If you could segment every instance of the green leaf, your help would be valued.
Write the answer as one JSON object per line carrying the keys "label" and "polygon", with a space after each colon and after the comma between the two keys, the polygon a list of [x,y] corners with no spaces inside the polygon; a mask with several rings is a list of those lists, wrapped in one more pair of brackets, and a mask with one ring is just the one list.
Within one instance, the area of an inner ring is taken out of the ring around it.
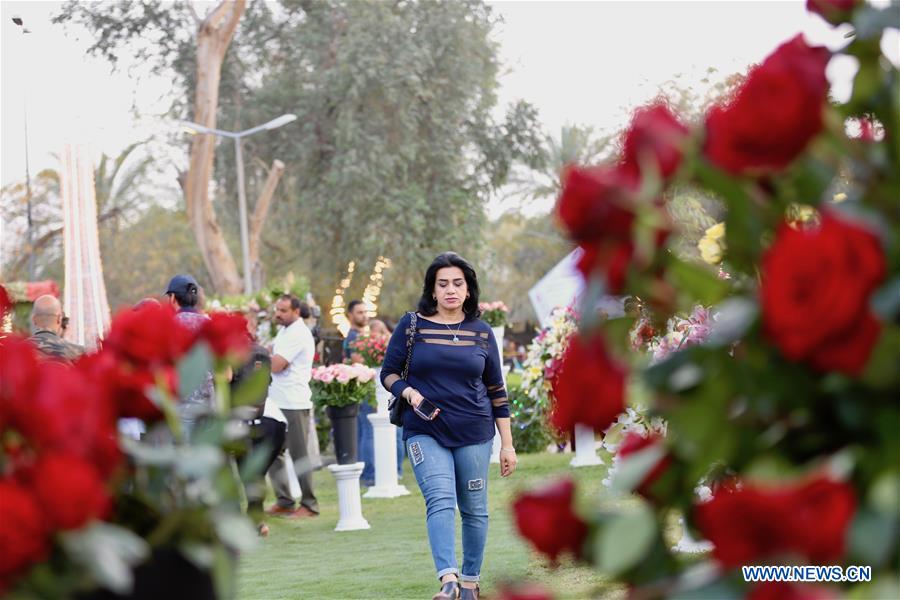
{"label": "green leaf", "polygon": [[849,545],[854,559],[860,561],[856,564],[864,564],[878,569],[885,566],[888,558],[892,555],[891,550],[897,545],[898,529],[900,525],[896,513],[892,514],[880,513],[865,507],[858,510],[851,526]]}
{"label": "green leaf", "polygon": [[221,510],[213,516],[214,527],[219,538],[230,550],[237,552],[247,552],[256,548],[260,544],[256,528],[248,517],[239,513]]}
{"label": "green leaf", "polygon": [[900,277],[897,277],[892,280],[880,288],[874,295],[872,299],[872,306],[875,311],[883,321],[891,321],[900,314]]}
{"label": "green leaf", "polygon": [[213,546],[213,565],[212,572],[216,593],[216,597],[223,598],[236,598],[236,579],[237,573],[235,561],[227,549],[222,545],[217,544]]}
{"label": "green leaf", "polygon": [[893,2],[884,8],[877,8],[867,4],[863,5],[860,9],[856,11],[853,19],[853,23],[857,37],[862,40],[880,40],[883,30],[887,28],[897,28],[900,23],[900,4]]}
{"label": "green leaf", "polygon": [[646,503],[640,502],[611,517],[603,523],[596,539],[595,549],[598,567],[602,573],[615,576],[640,563],[652,548],[658,532],[656,519]]}
{"label": "green leaf", "polygon": [[239,385],[232,395],[231,402],[233,407],[258,404],[260,398],[264,396],[269,384],[270,374],[268,369],[260,369],[255,371]]}
{"label": "green leaf", "polygon": [[888,324],[882,331],[863,372],[862,380],[868,385],[876,389],[885,390],[892,388],[900,382],[900,370],[897,369],[898,359],[900,355],[900,328],[894,325]]}
{"label": "green leaf", "polygon": [[705,343],[710,346],[728,346],[742,339],[754,323],[759,313],[757,302],[750,298],[737,296],[728,298],[716,306],[712,311],[716,316],[715,322],[709,337]]}
{"label": "green leaf", "polygon": [[651,470],[655,467],[665,454],[665,448],[660,445],[652,445],[628,456],[620,461],[612,478],[612,489],[624,492],[631,492],[637,488]]}
{"label": "green leaf", "polygon": [[252,449],[242,463],[240,470],[240,476],[243,481],[249,481],[261,477],[268,461],[269,456],[272,450],[272,443],[268,440],[265,441]]}
{"label": "green leaf", "polygon": [[150,553],[149,543],[129,530],[109,523],[94,522],[81,529],[61,534],[60,539],[70,559],[87,570],[95,581],[101,586],[120,594],[129,594],[133,587],[133,567],[148,557]]}
{"label": "green leaf", "polygon": [[716,304],[727,296],[729,289],[727,282],[719,278],[709,267],[679,260],[674,260],[670,262],[668,274],[673,285],[692,299],[692,301],[706,305]]}
{"label": "green leaf", "polygon": [[206,445],[201,446],[178,447],[178,459],[175,464],[176,471],[180,476],[191,479],[210,478],[225,462],[224,452],[219,448]]}
{"label": "green leaf", "polygon": [[196,343],[185,357],[180,360],[177,366],[178,382],[178,394],[180,398],[185,398],[207,382],[208,374],[213,370],[213,359],[208,346],[204,343]]}
{"label": "green leaf", "polygon": [[162,467],[174,464],[179,458],[178,454],[175,447],[171,445],[153,446],[138,441],[123,437],[120,441],[123,451],[131,457],[137,465],[152,466],[158,466]]}

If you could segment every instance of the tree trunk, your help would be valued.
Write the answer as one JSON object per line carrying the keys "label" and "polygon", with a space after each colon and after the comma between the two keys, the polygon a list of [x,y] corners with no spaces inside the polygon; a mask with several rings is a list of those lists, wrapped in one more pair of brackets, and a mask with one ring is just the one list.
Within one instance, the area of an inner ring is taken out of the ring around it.
{"label": "tree trunk", "polygon": [[[242,292],[242,280],[217,220],[209,195],[209,183],[211,178],[216,138],[210,134],[196,134],[192,140],[189,167],[184,188],[189,220],[209,274],[215,291],[220,294],[238,294]],[[245,9],[246,0],[222,0],[197,27],[197,74],[194,110],[194,122],[209,128],[215,128],[221,67],[227,49]]]}
{"label": "tree trunk", "polygon": [[261,289],[264,276],[260,255],[261,234],[276,187],[284,171],[284,163],[278,159],[274,160],[263,189],[257,201],[253,214],[250,219],[249,228],[249,249],[252,278],[254,289]]}

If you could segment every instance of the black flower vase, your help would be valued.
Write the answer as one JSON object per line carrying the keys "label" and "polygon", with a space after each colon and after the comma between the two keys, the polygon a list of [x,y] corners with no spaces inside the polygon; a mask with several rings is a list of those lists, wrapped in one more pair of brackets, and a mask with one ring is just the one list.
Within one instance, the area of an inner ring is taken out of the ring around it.
{"label": "black flower vase", "polygon": [[339,465],[352,464],[357,462],[357,417],[359,410],[359,403],[339,407],[327,406],[325,411],[332,423],[336,458]]}

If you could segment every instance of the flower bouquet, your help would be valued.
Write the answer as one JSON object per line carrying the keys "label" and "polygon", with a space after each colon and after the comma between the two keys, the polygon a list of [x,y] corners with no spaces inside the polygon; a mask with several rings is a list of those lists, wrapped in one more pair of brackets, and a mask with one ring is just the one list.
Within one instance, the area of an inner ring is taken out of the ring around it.
{"label": "flower bouquet", "polygon": [[349,365],[340,363],[327,366],[320,366],[313,369],[311,384],[316,402],[326,406],[341,407],[366,402],[374,405],[374,390],[376,373],[374,369],[360,363]]}
{"label": "flower bouquet", "polygon": [[501,301],[483,302],[479,303],[479,308],[481,312],[481,317],[486,323],[492,327],[501,327],[508,324],[509,308]]}
{"label": "flower bouquet", "polygon": [[357,338],[350,343],[351,350],[361,356],[363,360],[363,364],[372,368],[379,368],[383,363],[389,339],[385,336],[379,336],[365,335]]}
{"label": "flower bouquet", "polygon": [[[200,582],[210,597],[234,595],[234,556],[256,545],[256,528],[239,510],[239,485],[226,454],[244,446],[246,432],[238,418],[238,408],[267,384],[267,377],[252,377],[231,396],[224,373],[226,366],[240,364],[250,344],[243,317],[225,314],[215,315],[195,333],[181,326],[170,307],[148,304],[136,310],[124,309],[115,316],[101,350],[84,356],[71,366],[42,359],[28,340],[15,336],[0,337],[0,578],[0,595],[9,593],[16,597],[89,597],[100,588],[128,596],[142,577],[175,577],[163,563]],[[206,382],[208,371],[216,372],[217,394],[200,418],[189,443],[178,414],[179,400]],[[122,417],[142,418],[154,445],[119,436],[116,423]]]}

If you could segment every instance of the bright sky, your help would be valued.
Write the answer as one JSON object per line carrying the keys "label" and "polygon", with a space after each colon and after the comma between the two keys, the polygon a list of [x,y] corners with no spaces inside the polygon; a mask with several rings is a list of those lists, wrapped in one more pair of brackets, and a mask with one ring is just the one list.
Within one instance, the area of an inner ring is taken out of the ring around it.
{"label": "bright sky", "polygon": [[[586,124],[613,131],[627,121],[628,110],[654,96],[659,84],[679,74],[686,85],[699,85],[708,67],[715,67],[721,78],[762,60],[775,46],[802,30],[810,41],[834,47],[843,43],[842,31],[833,31],[820,18],[806,13],[803,0],[772,2],[692,2],[659,0],[652,2],[492,2],[505,21],[496,34],[507,71],[502,77],[499,98],[502,107],[522,97],[536,105],[547,131],[556,132],[566,123]],[[129,144],[172,125],[155,116],[167,107],[160,99],[169,90],[166,80],[144,79],[139,86],[125,71],[112,74],[105,60],[86,57],[87,34],[66,38],[61,27],[50,23],[61,2],[2,2],[2,55],[2,98],[2,135],[0,184],[24,179],[25,162],[24,104],[28,105],[28,146],[32,174],[56,164],[52,157],[67,139],[88,145],[98,155],[102,151],[113,156]],[[846,92],[852,67],[833,65],[828,75]],[[24,36],[11,20],[19,14],[32,32]],[[133,105],[142,110],[142,119],[133,118]]]}

